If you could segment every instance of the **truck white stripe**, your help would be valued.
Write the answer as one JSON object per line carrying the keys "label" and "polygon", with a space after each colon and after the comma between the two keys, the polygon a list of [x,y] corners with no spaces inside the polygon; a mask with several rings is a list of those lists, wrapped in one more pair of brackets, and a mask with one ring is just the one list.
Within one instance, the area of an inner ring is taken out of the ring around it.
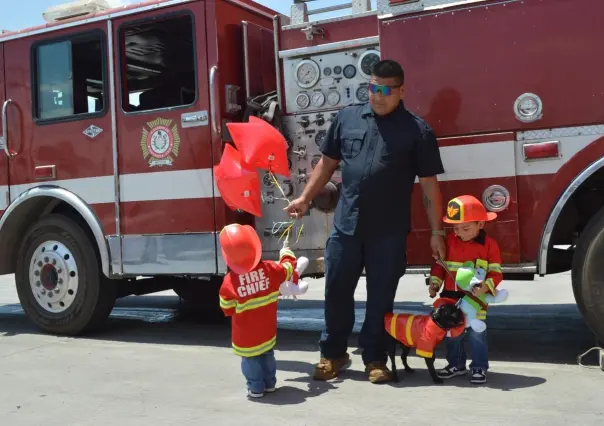
{"label": "truck white stripe", "polygon": [[[221,196],[214,185],[211,168],[206,169],[182,170],[121,175],[120,180],[120,200],[123,202],[202,198],[213,198],[213,188],[217,197]],[[111,203],[115,202],[113,175],[105,176],[38,182],[29,184],[11,185],[11,200],[30,188],[43,185],[50,185],[62,187],[80,196],[89,204]],[[6,209],[6,192],[9,186],[3,185],[0,189],[0,210]]]}
{"label": "truck white stripe", "polygon": [[[451,181],[505,177],[520,175],[555,174],[571,157],[603,135],[574,135],[567,137],[559,137],[562,154],[560,158],[548,159],[530,162],[525,162],[522,156],[522,144],[529,142],[535,142],[540,140],[508,141],[440,147],[440,151],[446,173],[438,177],[440,181]],[[220,194],[213,181],[211,168],[188,170],[167,170],[155,172],[122,175],[120,179],[121,202],[166,200],[177,199],[210,198],[214,195],[220,198]],[[15,199],[18,195],[30,188],[42,185],[53,185],[62,187],[77,194],[90,204],[107,203],[114,203],[114,190],[113,175],[96,177],[40,182],[11,186],[11,199]],[[0,186],[0,210],[7,209],[6,194],[8,186]]]}

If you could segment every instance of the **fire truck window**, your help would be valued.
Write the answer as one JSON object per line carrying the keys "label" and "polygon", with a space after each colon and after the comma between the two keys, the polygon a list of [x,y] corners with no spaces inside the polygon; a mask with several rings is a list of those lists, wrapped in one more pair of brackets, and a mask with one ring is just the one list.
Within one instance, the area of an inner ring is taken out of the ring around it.
{"label": "fire truck window", "polygon": [[103,111],[105,106],[102,43],[100,37],[89,37],[85,39],[74,39],[35,46],[34,65],[35,78],[37,87],[35,103],[35,112],[36,118],[44,120],[62,118],[84,114],[90,114]]}
{"label": "fire truck window", "polygon": [[122,84],[122,107],[125,112],[135,112],[190,105],[195,102],[196,92],[194,34],[192,17],[186,15],[127,25],[120,28]]}

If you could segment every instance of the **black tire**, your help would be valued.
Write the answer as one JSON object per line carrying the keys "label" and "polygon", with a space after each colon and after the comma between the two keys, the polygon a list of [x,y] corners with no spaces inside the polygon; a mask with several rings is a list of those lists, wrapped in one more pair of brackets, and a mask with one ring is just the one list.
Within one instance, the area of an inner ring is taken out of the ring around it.
{"label": "black tire", "polygon": [[224,314],[219,305],[219,292],[222,281],[222,277],[214,276],[208,279],[199,279],[183,280],[174,286],[173,290],[177,295],[183,299],[185,308],[190,309],[195,311],[195,316],[200,317],[211,322],[221,322],[226,321]]}
{"label": "black tire", "polygon": [[600,341],[604,341],[604,208],[594,215],[582,232],[573,257],[572,268],[572,277],[573,293],[579,309],[587,325]]}
{"label": "black tire", "polygon": [[[102,274],[95,244],[83,229],[74,220],[59,214],[51,214],[34,223],[25,233],[18,255],[15,276],[18,295],[26,316],[37,326],[46,332],[61,335],[77,335],[94,329],[103,323],[109,316],[116,300],[116,284]],[[54,262],[59,261],[54,272],[45,273],[46,277],[53,275],[57,279],[63,276],[66,280],[66,287],[57,286],[52,295],[62,299],[50,300],[57,309],[64,309],[60,312],[54,312],[42,306],[40,292],[53,293],[45,288],[43,279],[33,262],[34,254],[39,264],[44,263],[43,268],[54,269],[48,262]],[[71,259],[69,277],[57,273],[66,274],[60,267],[62,259]],[[54,240],[59,243],[48,250],[40,249],[40,253],[35,253],[41,244]],[[57,247],[72,255],[60,256]],[[77,276],[77,290],[70,287]],[[30,280],[30,266],[34,269]],[[61,302],[65,308],[60,307]]]}

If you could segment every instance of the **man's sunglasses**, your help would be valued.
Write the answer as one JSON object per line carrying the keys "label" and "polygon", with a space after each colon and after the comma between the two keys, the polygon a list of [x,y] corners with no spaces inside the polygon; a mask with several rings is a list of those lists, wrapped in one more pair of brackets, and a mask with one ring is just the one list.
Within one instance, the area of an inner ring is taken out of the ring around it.
{"label": "man's sunglasses", "polygon": [[369,83],[368,88],[368,89],[372,94],[376,94],[380,93],[384,96],[388,96],[391,95],[393,89],[396,89],[402,86],[398,85],[400,86],[394,86],[380,85],[373,83]]}

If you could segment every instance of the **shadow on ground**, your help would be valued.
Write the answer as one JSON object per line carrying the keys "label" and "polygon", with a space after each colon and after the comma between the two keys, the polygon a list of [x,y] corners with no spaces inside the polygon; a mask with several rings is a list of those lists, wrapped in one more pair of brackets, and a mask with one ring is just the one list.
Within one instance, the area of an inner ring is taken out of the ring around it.
{"label": "shadow on ground", "polygon": [[[583,322],[574,304],[560,305],[500,305],[489,308],[488,332],[490,360],[503,361],[576,364],[576,356],[594,345],[594,338]],[[110,319],[99,331],[77,338],[113,341],[195,346],[230,347],[230,328],[228,319],[211,322],[204,315],[179,303],[179,298],[171,296],[127,297],[118,301]],[[322,324],[322,301],[287,301],[280,302],[279,314],[280,324],[277,350],[318,352],[319,331]],[[23,315],[19,305],[5,305],[0,312],[0,336],[8,337],[20,334],[41,334]],[[395,303],[395,310],[399,312],[429,312],[429,307],[419,302]],[[363,319],[365,303],[360,301],[356,305],[357,323],[354,330],[359,331]],[[356,332],[350,339],[351,351],[358,353]],[[443,359],[444,349],[442,344],[436,351],[437,357]],[[416,376],[428,375],[419,367]],[[417,380],[422,383],[421,379],[409,378],[411,385]],[[414,358],[415,365],[421,364],[421,359]]]}

